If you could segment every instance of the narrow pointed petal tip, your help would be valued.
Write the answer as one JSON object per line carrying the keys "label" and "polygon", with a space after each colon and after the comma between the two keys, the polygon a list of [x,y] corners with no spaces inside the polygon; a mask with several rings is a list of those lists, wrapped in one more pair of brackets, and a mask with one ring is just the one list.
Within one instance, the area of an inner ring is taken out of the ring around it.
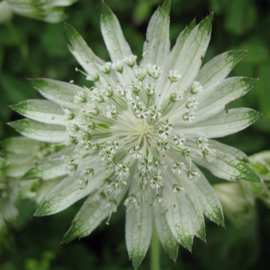
{"label": "narrow pointed petal tip", "polygon": [[78,37],[79,37],[79,33],[69,24],[68,23],[64,23],[64,29],[66,34],[68,38],[71,42]]}
{"label": "narrow pointed petal tip", "polygon": [[214,13],[212,12],[206,17],[204,17],[206,18],[202,20],[199,25],[200,28],[202,29],[206,28],[204,29],[208,32],[206,33],[210,33],[212,29],[212,25],[213,17]]}
{"label": "narrow pointed petal tip", "polygon": [[73,31],[74,28],[69,24],[65,22],[63,23],[64,25],[64,29],[68,37],[69,37],[69,32],[72,28]]}
{"label": "narrow pointed petal tip", "polygon": [[40,178],[39,176],[38,178],[35,172],[36,171],[34,167],[33,169],[31,169],[28,171],[22,176],[22,180],[31,180]]}
{"label": "narrow pointed petal tip", "polygon": [[202,227],[204,228],[200,228],[202,229],[198,231],[197,234],[200,239],[205,242],[206,242],[206,234],[205,227]]}
{"label": "narrow pointed petal tip", "polygon": [[262,114],[258,111],[250,109],[251,110],[247,111],[248,117],[249,115],[250,123],[251,124],[252,124],[258,120],[259,120],[259,119],[261,115]]}
{"label": "narrow pointed petal tip", "polygon": [[133,257],[132,260],[132,264],[135,270],[137,270],[139,267],[144,257],[139,256],[137,257]]}
{"label": "narrow pointed petal tip", "polygon": [[168,255],[169,255],[170,259],[172,259],[175,263],[178,256],[179,245],[177,245],[177,248],[169,248],[166,250]]}
{"label": "narrow pointed petal tip", "polygon": [[44,207],[40,206],[39,206],[33,215],[37,217],[41,217],[47,215],[46,211],[45,211]]}
{"label": "narrow pointed petal tip", "polygon": [[221,211],[218,211],[209,216],[209,219],[219,225],[223,227],[225,226],[225,223],[224,216],[221,208]]}
{"label": "narrow pointed petal tip", "polygon": [[188,231],[185,236],[180,238],[181,242],[180,241],[181,245],[192,253],[192,248],[193,240],[194,236],[189,234]]}
{"label": "narrow pointed petal tip", "polygon": [[106,19],[106,17],[110,17],[113,16],[113,12],[112,11],[109,7],[105,2],[106,1],[102,1],[102,10],[101,17],[102,19]]}
{"label": "narrow pointed petal tip", "polygon": [[165,0],[162,5],[160,11],[161,9],[161,12],[165,15],[169,15],[169,14],[171,7],[171,0]]}
{"label": "narrow pointed petal tip", "polygon": [[34,88],[42,88],[47,86],[49,84],[46,82],[47,81],[41,78],[30,78],[28,79]]}
{"label": "narrow pointed petal tip", "polygon": [[227,54],[231,56],[232,56],[234,60],[235,63],[237,63],[250,51],[246,50],[239,50],[235,51],[232,51]]}
{"label": "narrow pointed petal tip", "polygon": [[78,232],[74,226],[72,225],[63,237],[62,241],[60,242],[63,243],[68,243],[76,239],[77,238],[81,237],[80,236]]}

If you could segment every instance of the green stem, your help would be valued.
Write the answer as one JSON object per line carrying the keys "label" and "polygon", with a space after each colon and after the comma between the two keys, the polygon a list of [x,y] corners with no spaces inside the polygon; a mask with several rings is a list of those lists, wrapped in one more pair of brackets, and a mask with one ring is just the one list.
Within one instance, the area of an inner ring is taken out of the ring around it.
{"label": "green stem", "polygon": [[155,225],[153,225],[152,240],[151,239],[150,256],[150,269],[153,270],[160,270],[160,245],[158,237],[157,232]]}

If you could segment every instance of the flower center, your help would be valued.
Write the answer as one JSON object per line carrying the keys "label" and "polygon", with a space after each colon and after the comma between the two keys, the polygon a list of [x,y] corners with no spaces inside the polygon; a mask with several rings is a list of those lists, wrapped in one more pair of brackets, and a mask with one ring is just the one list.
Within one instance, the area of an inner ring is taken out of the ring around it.
{"label": "flower center", "polygon": [[134,146],[139,146],[140,148],[150,146],[151,144],[152,139],[155,134],[156,133],[153,125],[150,125],[146,119],[139,119],[135,117],[133,113],[126,111],[128,112],[124,112],[121,116],[119,115],[117,123],[112,127],[113,132],[120,140],[124,141],[127,148],[129,149],[133,147]]}

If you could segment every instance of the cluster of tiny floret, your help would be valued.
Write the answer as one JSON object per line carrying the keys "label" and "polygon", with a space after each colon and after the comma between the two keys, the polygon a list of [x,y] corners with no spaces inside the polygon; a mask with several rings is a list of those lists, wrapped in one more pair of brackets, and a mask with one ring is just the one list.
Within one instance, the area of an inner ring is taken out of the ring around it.
{"label": "cluster of tiny floret", "polygon": [[[94,86],[90,89],[84,86],[74,97],[74,102],[77,106],[78,110],[64,109],[67,121],[67,133],[66,144],[74,146],[73,156],[64,156],[69,174],[73,174],[79,171],[80,175],[79,185],[82,189],[86,187],[93,176],[104,170],[108,176],[98,188],[95,198],[107,198],[111,212],[115,212],[117,207],[115,199],[124,185],[130,185],[130,193],[124,204],[131,210],[138,207],[140,195],[153,200],[153,205],[165,202],[161,191],[164,185],[164,177],[170,173],[176,176],[185,173],[190,181],[197,181],[199,173],[193,170],[192,161],[192,155],[200,156],[210,162],[215,159],[215,151],[209,148],[209,141],[205,138],[186,138],[183,134],[179,134],[174,131],[174,124],[169,118],[175,114],[180,114],[182,122],[192,122],[195,118],[196,110],[199,106],[198,97],[203,90],[202,85],[195,80],[191,87],[179,93],[176,85],[182,77],[177,70],[170,70],[166,76],[169,87],[163,91],[170,93],[162,102],[157,102],[161,95],[157,94],[158,81],[160,77],[164,75],[161,67],[151,64],[136,66],[136,56],[132,55],[114,63],[108,62],[98,67],[100,71],[87,74],[76,68],[76,70],[85,74],[87,80],[94,82]],[[173,192],[185,195],[185,188],[173,181],[173,177],[166,177],[166,181],[172,181]],[[185,146],[190,142],[195,142],[196,149]],[[175,160],[175,155],[179,156],[179,160]]]}

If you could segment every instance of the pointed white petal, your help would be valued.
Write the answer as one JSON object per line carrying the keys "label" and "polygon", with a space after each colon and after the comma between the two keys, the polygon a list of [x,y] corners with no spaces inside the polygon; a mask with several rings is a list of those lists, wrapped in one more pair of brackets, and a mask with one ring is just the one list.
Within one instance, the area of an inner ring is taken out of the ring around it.
{"label": "pointed white petal", "polygon": [[7,151],[19,154],[28,154],[35,153],[40,147],[41,142],[24,137],[20,136],[22,137],[14,137],[6,139],[0,142],[1,146]]}
{"label": "pointed white petal", "polygon": [[24,120],[20,120],[13,122],[9,123],[9,125],[16,129],[19,132],[25,136],[30,138],[33,139],[46,142],[57,143],[64,143],[65,141],[66,132],[66,128],[62,126],[58,125],[48,124],[38,122],[33,120],[27,119],[22,119]]}
{"label": "pointed white petal", "polygon": [[197,122],[208,118],[218,113],[223,110],[228,103],[246,94],[250,90],[254,87],[256,80],[242,77],[232,77],[222,81],[219,85],[210,89],[207,93],[203,93],[200,99],[198,99],[199,105],[195,112],[196,114],[196,118],[193,122]]}
{"label": "pointed white petal", "polygon": [[231,181],[244,180],[252,182],[260,182],[260,179],[245,162],[245,155],[238,150],[234,148],[225,145],[212,140],[211,140],[209,145],[209,149],[215,151],[215,157],[211,162],[203,158],[198,158],[198,156],[192,156],[193,161],[199,165],[206,168],[211,171],[212,174],[218,177]]}
{"label": "pointed white petal", "polygon": [[50,101],[46,100],[26,100],[28,101],[24,101],[12,106],[12,109],[25,116],[29,118],[40,122],[52,124],[64,124],[66,120],[65,117],[63,110],[60,106]]}
{"label": "pointed white petal", "polygon": [[[101,222],[107,217],[111,214],[110,209],[108,206],[108,201],[106,198],[100,199],[97,201],[93,201],[93,196],[89,196],[79,211],[76,215],[68,232],[64,235],[63,242],[69,242],[76,238],[84,237],[92,233]],[[122,187],[121,193],[117,197],[116,199],[117,207],[120,202],[126,193],[127,189],[126,185]]]}
{"label": "pointed white petal", "polygon": [[29,159],[25,161],[24,160],[20,160],[20,162],[12,163],[8,164],[5,168],[2,169],[6,176],[18,178],[23,176],[28,170],[32,168],[33,164],[33,160],[31,159]]}
{"label": "pointed white petal", "polygon": [[159,204],[157,204],[154,208],[154,212],[155,224],[157,231],[159,239],[160,240],[163,247],[170,257],[170,258],[174,260],[177,258],[178,250],[179,245],[178,242],[172,233],[167,221],[165,213],[166,209],[163,205]]}
{"label": "pointed white petal", "polygon": [[198,235],[201,239],[205,240],[205,228],[203,214],[198,200],[198,196],[189,181],[185,176],[180,176],[182,177],[176,180],[175,176],[170,174],[170,177],[177,181],[185,190],[185,192],[180,192],[181,194],[173,192],[173,188],[169,180],[164,187],[164,197],[167,204],[166,217],[170,228],[173,234],[178,241],[187,249],[191,250],[194,235]]}
{"label": "pointed white petal", "polygon": [[116,62],[117,61],[122,61],[126,55],[127,56],[132,55],[131,49],[125,39],[118,20],[109,7],[103,2],[102,6],[101,25],[101,29],[104,40],[112,61]]}
{"label": "pointed white petal", "polygon": [[[0,151],[0,155],[4,157],[6,160],[8,165],[9,164],[14,164],[16,165],[22,162],[24,162],[22,163],[28,162],[32,163],[32,160],[35,160],[35,154],[37,154],[37,152],[31,153],[31,149],[30,151],[26,151],[23,153],[16,153],[3,150],[4,151]],[[38,150],[39,149],[35,150],[38,151]]]}
{"label": "pointed white petal", "polygon": [[195,80],[201,83],[202,84],[204,89],[207,89],[212,86],[219,84],[223,79],[227,77],[227,76],[236,64],[245,56],[246,52],[247,51],[230,51],[225,53],[224,53],[217,56],[212,59],[201,68]]}
{"label": "pointed white petal", "polygon": [[176,65],[178,55],[179,55],[188,37],[195,26],[195,21],[192,21],[189,26],[184,29],[180,34],[177,39],[175,44],[172,50],[166,58],[162,67],[163,73],[162,71],[161,76],[159,79],[157,89],[157,95],[161,95],[159,100],[158,100],[160,103],[168,93],[165,93],[164,89],[169,86],[168,74],[170,70],[174,70]]}
{"label": "pointed white petal", "polygon": [[23,180],[40,179],[44,180],[48,180],[53,179],[57,177],[66,175],[67,173],[65,160],[61,158],[57,158],[59,159],[48,160],[47,162],[43,162],[38,164],[23,176]]}
{"label": "pointed white petal", "polygon": [[74,97],[78,92],[79,91],[83,91],[83,88],[77,86],[70,83],[48,79],[44,79],[41,78],[37,79],[31,79],[31,82],[34,88],[38,90],[44,97],[62,106],[69,108],[77,108],[80,106],[76,104],[74,102]]}
{"label": "pointed white petal", "polygon": [[109,215],[110,211],[106,206],[107,202],[105,199],[94,202],[92,196],[89,196],[87,200],[84,203],[82,207],[76,215],[74,219],[70,228],[64,236],[62,242],[68,243],[69,242],[79,237],[79,238],[84,237],[92,233],[92,231],[96,229],[105,218]]}
{"label": "pointed white petal", "polygon": [[185,123],[183,121],[179,124],[174,125],[179,131],[180,133],[184,134],[188,134],[192,137],[201,137],[199,136],[210,138],[214,138],[223,137],[235,133],[244,129],[259,119],[260,113],[254,110],[246,108],[239,108],[235,109],[231,109],[226,111],[225,110],[214,116],[208,119],[193,124],[191,123]]}
{"label": "pointed white petal", "polygon": [[65,24],[65,30],[71,44],[69,48],[71,52],[79,63],[84,69],[88,74],[92,74],[95,71],[99,73],[98,65],[101,65],[105,62],[98,57],[97,57],[89,47],[85,41],[71,25],[67,24]]}
{"label": "pointed white petal", "polygon": [[225,144],[219,142],[215,140],[210,140],[208,141],[210,149],[212,149],[212,148],[224,153],[228,153],[236,158],[246,162],[248,161],[247,155],[241,151],[236,148],[229,146]]}
{"label": "pointed white petal", "polygon": [[141,199],[139,202],[139,209],[126,210],[126,240],[127,248],[129,256],[132,260],[133,265],[136,270],[138,268],[146,253],[149,247],[152,234],[153,217],[152,208],[148,203]]}
{"label": "pointed white petal", "polygon": [[87,187],[82,187],[80,180],[80,173],[75,173],[75,174],[64,179],[50,191],[38,207],[38,208],[35,214],[37,216],[49,215],[57,213],[67,208],[82,198],[90,194],[97,186],[102,180],[106,178],[106,175],[103,173],[93,177],[86,186]]}
{"label": "pointed white petal", "polygon": [[[170,53],[174,53],[174,65],[169,66],[171,70],[176,70],[180,73],[182,77],[176,82],[174,86],[177,92],[181,93],[190,87],[197,75],[210,40],[212,19],[213,15],[211,14],[206,18],[198,25],[193,29],[187,38],[180,52],[174,50]],[[168,96],[171,93],[164,93],[165,94]],[[169,82],[167,79],[167,86]]]}
{"label": "pointed white petal", "polygon": [[211,220],[215,222],[220,225],[224,226],[224,219],[222,207],[218,197],[214,190],[202,172],[194,165],[193,169],[197,172],[198,172],[200,176],[198,180],[193,182],[194,186],[195,186],[199,201],[202,207],[204,214]]}
{"label": "pointed white petal", "polygon": [[152,16],[147,29],[146,40],[144,44],[143,51],[144,54],[143,63],[148,63],[155,64],[161,66],[168,54],[170,49],[169,28],[170,18],[169,20],[170,4],[171,4],[169,0],[165,0],[161,8],[160,6]]}
{"label": "pointed white petal", "polygon": [[43,5],[48,8],[49,7],[64,7],[69,6],[78,1],[79,0],[54,0],[52,1],[46,1]]}

